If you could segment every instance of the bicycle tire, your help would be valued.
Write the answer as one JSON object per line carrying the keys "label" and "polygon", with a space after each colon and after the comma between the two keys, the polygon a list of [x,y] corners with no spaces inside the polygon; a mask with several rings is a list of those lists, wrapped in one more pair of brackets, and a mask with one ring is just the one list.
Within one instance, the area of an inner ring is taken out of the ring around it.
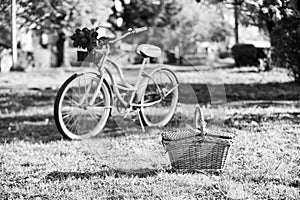
{"label": "bicycle tire", "polygon": [[[152,106],[147,107],[143,106],[141,106],[140,114],[142,119],[143,124],[150,127],[162,127],[168,124],[172,118],[176,110],[177,104],[178,104],[179,94],[179,87],[178,80],[174,72],[166,67],[162,67],[162,68],[155,69],[154,71],[150,73],[150,77],[154,77],[157,73],[163,74],[167,74],[168,78],[171,80],[172,84],[170,91],[171,91],[172,87],[174,90],[167,97],[171,97],[171,106],[169,110],[165,116],[163,116],[162,120],[158,114],[163,114],[163,108],[161,107],[154,108],[155,105],[159,105],[159,103],[155,104]],[[149,100],[149,94],[146,93],[150,90],[154,88],[153,84],[148,84],[152,81],[151,80],[148,76],[143,84],[147,84],[141,95],[141,103],[142,105],[147,102],[147,103],[151,103],[151,100]],[[154,93],[151,93],[151,98],[156,98],[152,96],[158,95],[158,91],[159,84],[156,84]],[[164,98],[161,102],[167,103],[170,99]],[[154,107],[153,111],[149,110]],[[160,88],[161,91],[165,88]],[[159,99],[154,99],[153,102],[157,100]]]}
{"label": "bicycle tire", "polygon": [[[62,113],[62,106],[64,98],[66,94],[70,88],[72,83],[77,79],[83,76],[92,76],[95,80],[99,79],[95,73],[87,72],[88,73],[78,74],[74,74],[66,80],[60,88],[56,96],[54,106],[54,117],[56,126],[59,131],[65,139],[72,140],[77,140],[86,139],[96,135],[101,132],[101,131],[104,127],[111,113],[112,97],[111,90],[109,85],[105,79],[104,78],[103,83],[100,89],[101,93],[103,93],[103,97],[105,100],[105,106],[109,108],[107,109],[104,108],[104,118],[101,117],[100,121],[96,123],[96,127],[89,131],[85,134],[78,135],[72,132],[72,130],[69,130],[63,118]],[[80,92],[80,87],[79,90]]]}

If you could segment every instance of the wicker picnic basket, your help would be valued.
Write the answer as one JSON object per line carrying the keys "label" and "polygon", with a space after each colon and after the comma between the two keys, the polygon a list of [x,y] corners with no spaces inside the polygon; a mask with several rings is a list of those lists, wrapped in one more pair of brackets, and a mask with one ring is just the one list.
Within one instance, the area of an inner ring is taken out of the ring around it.
{"label": "wicker picnic basket", "polygon": [[[195,129],[189,129],[169,130],[162,132],[162,142],[165,147],[170,159],[171,164],[172,168],[180,170],[220,170],[224,168],[229,148],[232,142],[232,137],[226,136],[222,136],[215,134],[206,134],[204,117],[201,108],[197,105],[195,112],[194,119],[194,123]],[[200,118],[200,125],[199,122],[199,116]]]}

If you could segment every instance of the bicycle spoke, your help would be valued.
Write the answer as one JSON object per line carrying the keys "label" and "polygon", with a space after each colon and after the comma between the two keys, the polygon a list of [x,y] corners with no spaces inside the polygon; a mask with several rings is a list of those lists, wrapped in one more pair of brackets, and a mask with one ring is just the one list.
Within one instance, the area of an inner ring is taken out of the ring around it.
{"label": "bicycle spoke", "polygon": [[[67,138],[74,139],[81,139],[95,135],[99,133],[103,128],[109,116],[109,113],[112,107],[109,105],[110,99],[110,94],[106,83],[101,85],[96,83],[99,83],[99,78],[96,74],[90,73],[84,73],[77,76],[72,76],[68,86],[67,84],[63,89],[62,93],[57,104],[57,100],[55,109],[58,109],[58,114],[55,115],[61,129],[64,133]],[[93,99],[93,104],[89,105],[89,104]]]}
{"label": "bicycle spoke", "polygon": [[[63,110],[62,113],[63,119],[67,118],[67,116],[72,116],[65,122],[68,123],[76,116],[76,114],[75,109],[71,108],[68,109],[70,110]],[[74,113],[75,111],[75,115]]]}
{"label": "bicycle spoke", "polygon": [[[69,103],[70,101],[70,104],[68,105],[72,106],[74,104],[78,106],[81,105],[73,99],[73,98],[66,95],[66,96],[64,97],[69,99],[69,101],[68,100],[64,102],[66,103]],[[73,103],[73,104],[72,105],[72,103]]]}
{"label": "bicycle spoke", "polygon": [[72,115],[70,114],[62,114],[62,118],[65,119],[70,116],[72,117]]}
{"label": "bicycle spoke", "polygon": [[77,125],[76,127],[77,123],[81,117],[78,115],[76,119],[74,121],[70,128],[71,131],[74,130],[73,128],[75,127],[75,130],[77,130]]}
{"label": "bicycle spoke", "polygon": [[71,110],[73,109],[68,109],[70,110],[63,110],[62,112],[62,116],[67,115],[73,115],[72,111]]}
{"label": "bicycle spoke", "polygon": [[98,106],[102,104],[104,104],[105,101],[103,100],[95,104],[94,105],[94,106]]}
{"label": "bicycle spoke", "polygon": [[72,120],[73,120],[75,116],[73,114],[69,119],[65,121],[66,126],[68,126]]}
{"label": "bicycle spoke", "polygon": [[166,93],[166,96],[164,93],[164,97],[166,97],[170,94],[175,90],[178,88],[179,84],[178,84],[174,86],[170,91]]}
{"label": "bicycle spoke", "polygon": [[89,112],[89,114],[93,120],[97,122],[98,120],[97,115],[93,113],[93,114]]}
{"label": "bicycle spoke", "polygon": [[[91,89],[93,85],[94,80],[91,80],[87,87],[87,89],[85,95],[88,97],[91,91]],[[87,101],[87,103],[88,103],[88,102]]]}
{"label": "bicycle spoke", "polygon": [[79,92],[77,91],[72,87],[69,88],[78,96],[80,96],[80,92],[79,94],[80,90]]}

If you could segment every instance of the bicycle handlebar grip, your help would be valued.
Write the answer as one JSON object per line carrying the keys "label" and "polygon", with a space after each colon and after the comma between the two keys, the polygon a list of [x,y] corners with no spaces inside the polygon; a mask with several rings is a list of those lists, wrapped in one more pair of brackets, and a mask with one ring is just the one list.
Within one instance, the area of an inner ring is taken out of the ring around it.
{"label": "bicycle handlebar grip", "polygon": [[134,29],[134,32],[137,33],[145,31],[149,28],[146,27],[140,27],[142,28],[138,28]]}

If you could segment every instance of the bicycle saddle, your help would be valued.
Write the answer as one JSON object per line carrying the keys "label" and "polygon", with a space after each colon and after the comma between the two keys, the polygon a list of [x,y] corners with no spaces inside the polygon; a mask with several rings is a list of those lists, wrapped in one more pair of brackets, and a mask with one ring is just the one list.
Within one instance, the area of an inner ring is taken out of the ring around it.
{"label": "bicycle saddle", "polygon": [[153,45],[147,44],[142,44],[137,47],[137,53],[139,54],[145,58],[155,58],[160,56],[161,54],[161,49],[158,47]]}

